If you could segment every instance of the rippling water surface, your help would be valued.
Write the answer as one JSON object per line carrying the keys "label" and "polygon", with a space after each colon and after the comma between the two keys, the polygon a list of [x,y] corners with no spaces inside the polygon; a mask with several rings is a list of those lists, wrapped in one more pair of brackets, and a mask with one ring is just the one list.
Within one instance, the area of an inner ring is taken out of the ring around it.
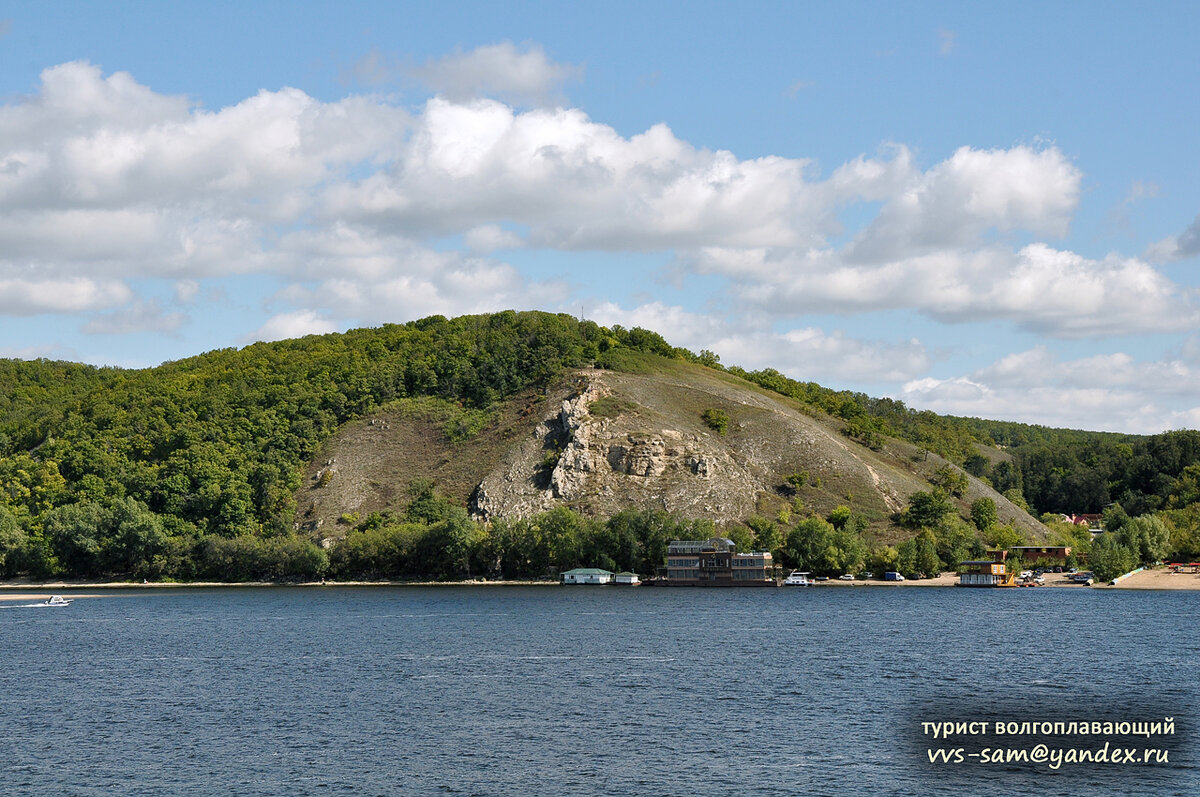
{"label": "rippling water surface", "polygon": [[[1200,593],[866,588],[744,590],[554,587],[326,588],[119,591],[60,609],[0,609],[0,793],[29,795],[188,794],[292,795],[297,794],[932,794],[1196,794],[1200,788],[1193,734],[1200,641],[1193,629]],[[921,720],[978,718],[990,713],[1012,719],[1176,718],[1170,766],[929,765]]]}

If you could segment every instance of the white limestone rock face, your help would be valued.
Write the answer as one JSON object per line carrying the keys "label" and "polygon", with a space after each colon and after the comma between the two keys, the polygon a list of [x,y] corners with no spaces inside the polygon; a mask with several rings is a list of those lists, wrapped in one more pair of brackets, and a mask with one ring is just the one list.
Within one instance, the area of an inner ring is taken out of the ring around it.
{"label": "white limestone rock face", "polygon": [[[743,464],[739,464],[715,435],[653,426],[657,416],[650,407],[632,407],[612,417],[596,417],[588,410],[597,400],[611,394],[603,373],[592,372],[584,388],[563,403],[557,413],[541,422],[535,435],[508,454],[503,463],[481,481],[472,498],[472,511],[478,518],[528,516],[564,502],[604,516],[628,507],[657,508],[721,522],[736,521],[753,513],[755,496],[765,487]],[[562,450],[548,475],[542,466],[558,447]]]}

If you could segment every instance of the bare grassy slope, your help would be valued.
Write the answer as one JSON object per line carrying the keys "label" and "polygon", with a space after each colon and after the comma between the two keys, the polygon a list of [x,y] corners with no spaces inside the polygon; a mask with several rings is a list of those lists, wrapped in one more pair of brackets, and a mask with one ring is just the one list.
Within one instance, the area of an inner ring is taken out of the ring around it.
{"label": "bare grassy slope", "polygon": [[407,488],[415,479],[431,478],[441,492],[465,504],[477,485],[517,441],[531,433],[548,411],[572,393],[573,385],[564,382],[543,395],[525,392],[496,407],[484,429],[468,439],[453,443],[446,429],[462,411],[438,400],[399,401],[367,418],[344,425],[325,445],[320,455],[307,465],[303,485],[296,493],[298,524],[318,539],[341,538],[358,518],[364,518],[372,512],[402,508],[408,503]]}
{"label": "bare grassy slope", "polygon": [[[756,513],[774,516],[796,498],[821,515],[843,503],[868,517],[884,536],[905,534],[889,529],[888,518],[904,506],[912,492],[931,489],[927,477],[945,462],[934,455],[923,456],[910,444],[889,440],[876,452],[842,435],[838,420],[810,415],[800,404],[718,371],[656,357],[653,366],[634,372],[583,370],[538,401],[527,394],[503,405],[491,426],[470,440],[451,444],[442,430],[445,419],[400,408],[346,427],[330,442],[323,457],[312,466],[298,497],[303,522],[320,537],[340,536],[338,517],[404,505],[404,487],[417,477],[433,478],[446,494],[467,504],[478,517],[526,516],[563,503],[587,513],[605,516],[627,507],[659,508],[724,524],[740,521]],[[1038,522],[973,477],[969,492],[959,501],[963,512],[975,498],[986,495],[996,501],[1001,517],[1038,536],[1045,532]],[[730,419],[724,435],[709,427],[700,417],[708,409],[723,411]],[[786,484],[787,475],[806,472],[806,484],[795,491]],[[322,480],[322,473],[331,467],[334,475]]]}

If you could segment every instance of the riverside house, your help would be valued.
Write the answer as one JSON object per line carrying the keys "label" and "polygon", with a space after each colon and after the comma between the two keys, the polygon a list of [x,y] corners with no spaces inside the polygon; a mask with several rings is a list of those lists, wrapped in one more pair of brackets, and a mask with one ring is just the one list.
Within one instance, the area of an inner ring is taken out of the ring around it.
{"label": "riverside house", "polygon": [[727,538],[712,538],[708,540],[676,540],[669,543],[667,565],[667,586],[777,586],[779,582],[773,577],[774,563],[770,552],[737,553],[735,542]]}
{"label": "riverside house", "polygon": [[613,574],[609,571],[596,568],[579,568],[561,573],[561,583],[577,585],[598,585],[611,583]]}
{"label": "riverside house", "polygon": [[1006,587],[1015,585],[1015,573],[1009,572],[1006,563],[1008,551],[1004,550],[989,551],[992,559],[966,561],[960,562],[959,571],[959,586],[994,587]]}

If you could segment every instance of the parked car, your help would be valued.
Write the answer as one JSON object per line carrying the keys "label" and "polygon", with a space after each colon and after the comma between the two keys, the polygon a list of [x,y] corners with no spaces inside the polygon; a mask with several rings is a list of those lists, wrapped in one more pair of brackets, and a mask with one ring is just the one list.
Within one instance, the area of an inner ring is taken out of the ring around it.
{"label": "parked car", "polygon": [[855,581],[855,576],[847,573],[839,577],[839,580],[846,581]]}
{"label": "parked car", "polygon": [[874,572],[868,571],[862,574],[861,578],[866,579],[870,579],[874,578]]}

